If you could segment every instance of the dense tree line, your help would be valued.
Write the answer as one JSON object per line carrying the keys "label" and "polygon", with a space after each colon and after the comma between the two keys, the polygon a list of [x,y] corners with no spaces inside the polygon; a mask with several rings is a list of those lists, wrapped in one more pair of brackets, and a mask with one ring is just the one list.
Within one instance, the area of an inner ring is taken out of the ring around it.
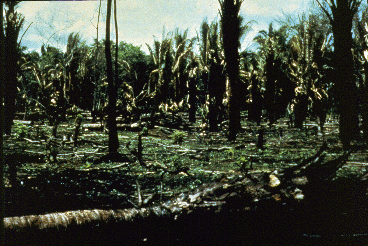
{"label": "dense tree line", "polygon": [[[171,32],[164,31],[160,40],[156,38],[153,44],[147,44],[149,55],[145,54],[140,48],[122,41],[115,43],[106,35],[107,39],[95,41],[88,45],[78,33],[70,33],[64,52],[54,47],[43,45],[40,52],[26,52],[26,48],[19,45],[19,34],[25,18],[15,10],[18,2],[6,2],[3,38],[6,48],[12,55],[5,55],[9,69],[5,68],[6,78],[4,98],[5,112],[5,133],[10,134],[12,121],[16,111],[24,112],[27,118],[30,112],[39,111],[54,125],[66,119],[67,112],[76,108],[91,111],[94,120],[109,113],[109,122],[118,115],[130,122],[138,121],[142,113],[148,113],[153,116],[160,111],[175,113],[179,111],[188,111],[191,123],[196,121],[196,114],[202,113],[204,126],[211,131],[217,131],[227,125],[229,140],[234,140],[241,127],[241,111],[246,112],[248,119],[259,125],[263,121],[273,126],[280,118],[288,116],[292,125],[301,129],[307,117],[318,119],[321,132],[328,112],[336,112],[340,117],[340,137],[344,147],[348,149],[352,141],[360,139],[359,114],[362,118],[363,139],[367,139],[368,125],[366,77],[367,71],[367,7],[357,0],[315,1],[320,5],[294,18],[287,16],[270,24],[268,30],[261,30],[254,40],[258,49],[241,49],[240,41],[251,27],[251,22],[246,23],[240,14],[241,0],[219,0],[220,20],[209,23],[207,19],[203,21],[196,37],[188,38],[188,31],[176,29]],[[109,102],[116,105],[116,109],[110,107]]]}

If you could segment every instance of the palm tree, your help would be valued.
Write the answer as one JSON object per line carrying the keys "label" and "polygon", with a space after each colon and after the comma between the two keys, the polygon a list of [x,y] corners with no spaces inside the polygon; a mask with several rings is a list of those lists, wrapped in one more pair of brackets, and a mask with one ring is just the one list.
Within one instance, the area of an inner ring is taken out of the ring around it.
{"label": "palm tree", "polygon": [[106,77],[105,73],[106,69],[106,61],[104,51],[104,42],[96,39],[90,50],[90,58],[87,64],[88,70],[88,74],[86,74],[86,77],[91,79],[93,86],[93,93],[91,106],[92,120],[95,121],[97,117],[101,112],[106,101],[106,87],[104,82],[106,81]]}
{"label": "palm tree", "polygon": [[249,90],[250,94],[247,101],[249,102],[248,107],[248,119],[253,121],[257,123],[257,126],[260,126],[262,113],[263,103],[263,99],[261,91],[262,86],[261,84],[262,80],[260,74],[260,62],[257,58],[257,54],[254,52],[243,51],[240,55],[241,57],[240,61],[241,65],[241,72],[243,73],[243,77],[246,77],[249,82]]}
{"label": "palm tree", "polygon": [[118,32],[117,11],[117,4],[116,0],[114,0],[114,11],[115,29],[115,34],[116,38],[115,47],[115,82],[115,87],[117,88],[118,86],[119,74],[118,70],[119,66],[118,60],[119,52]]}
{"label": "palm tree", "polygon": [[209,131],[217,131],[221,118],[221,114],[223,110],[221,107],[226,90],[226,77],[224,63],[224,58],[222,54],[222,50],[220,46],[220,35],[217,22],[213,22],[210,27],[208,35],[208,52],[207,56],[208,76],[208,115]]}
{"label": "palm tree", "polygon": [[150,74],[150,78],[148,82],[148,94],[154,99],[153,112],[157,109],[160,103],[167,103],[167,101],[170,97],[174,96],[174,93],[171,93],[171,84],[173,77],[173,67],[174,59],[172,55],[172,42],[171,33],[166,34],[163,30],[162,38],[161,42],[155,39],[153,48],[147,44],[154,67]]}
{"label": "palm tree", "polygon": [[324,69],[328,58],[329,40],[329,30],[323,27],[323,20],[316,15],[311,14],[307,18],[305,15],[301,16],[299,23],[293,27],[295,33],[292,37],[289,42],[291,53],[289,57],[289,64],[290,76],[293,80],[296,86],[295,91],[295,97],[292,103],[292,107],[295,115],[295,126],[301,128],[308,114],[318,116],[322,133],[323,131],[323,126],[326,116],[328,95],[324,87],[326,78]]}
{"label": "palm tree", "polygon": [[229,81],[229,106],[228,110],[229,120],[229,134],[228,139],[231,141],[236,139],[236,135],[240,129],[240,104],[241,96],[239,76],[239,52],[240,40],[242,29],[241,27],[242,23],[242,19],[239,15],[240,7],[243,1],[241,0],[219,0],[221,11],[220,9],[221,19],[221,26],[222,40],[224,49],[226,66],[226,71]]}
{"label": "palm tree", "polygon": [[188,77],[189,95],[188,103],[189,109],[189,122],[195,123],[196,121],[195,115],[196,113],[197,92],[197,85],[199,80],[200,74],[200,62],[192,50],[191,49],[189,56],[189,63],[188,67],[189,73]]}
{"label": "palm tree", "polygon": [[282,115],[284,114],[288,104],[294,96],[294,86],[286,74],[287,70],[287,65],[286,63],[288,46],[286,41],[287,39],[287,27],[285,26],[280,27],[279,30],[274,30],[272,22],[270,23],[268,31],[264,30],[261,30],[254,40],[260,45],[258,52],[260,63],[263,68],[260,72],[263,77],[264,89],[265,89],[264,96],[264,107],[266,110],[270,126]]}
{"label": "palm tree", "polygon": [[8,8],[5,12],[5,20],[6,20],[4,41],[5,51],[5,56],[7,60],[5,64],[5,74],[6,82],[4,86],[5,125],[4,129],[4,133],[10,135],[11,133],[11,126],[12,126],[15,113],[15,96],[17,93],[17,74],[19,71],[19,67],[18,62],[20,59],[20,47],[18,42],[19,32],[23,25],[24,19],[22,16],[15,11],[15,7],[21,1],[6,1],[4,5]]}
{"label": "palm tree", "polygon": [[106,31],[105,47],[105,51],[107,68],[108,92],[109,103],[108,110],[108,118],[109,140],[108,144],[109,150],[109,154],[113,155],[117,153],[119,146],[116,121],[116,108],[117,92],[115,88],[113,72],[112,63],[111,49],[110,40],[110,26],[111,16],[112,0],[108,0],[107,3]]}
{"label": "palm tree", "polygon": [[[201,43],[200,50],[200,54],[201,68],[202,66],[201,73],[201,78],[204,88],[203,87],[205,96],[208,92],[208,74],[209,72],[208,65],[209,47],[209,37],[210,27],[207,21],[207,19],[204,19],[200,27],[200,37]],[[204,100],[202,100],[202,104],[205,104]]]}
{"label": "palm tree", "polygon": [[5,236],[4,238],[5,233],[4,228],[5,206],[5,196],[4,175],[4,162],[3,143],[4,123],[4,112],[3,101],[5,80],[4,65],[5,49],[4,45],[5,41],[4,33],[3,18],[3,1],[1,0],[0,5],[1,14],[0,18],[0,211],[0,244],[1,246],[5,245]]}
{"label": "palm tree", "polygon": [[355,25],[355,56],[356,56],[360,66],[360,72],[362,73],[362,77],[359,81],[360,83],[359,85],[361,104],[362,128],[363,132],[363,138],[366,143],[368,143],[368,37],[367,39],[368,31],[368,16],[367,12],[368,6],[362,12],[361,18],[357,17]]}
{"label": "palm tree", "polygon": [[38,86],[37,87],[37,96],[34,100],[36,101],[36,105],[40,110],[45,112],[51,126],[56,118],[54,114],[56,112],[53,107],[52,102],[52,96],[57,88],[54,83],[56,83],[54,79],[57,74],[57,70],[52,65],[48,65],[42,66],[40,61],[25,61],[21,66],[22,71],[31,71],[33,75],[34,80]]}
{"label": "palm tree", "polygon": [[193,44],[193,40],[189,40],[187,37],[188,29],[181,33],[177,28],[173,37],[175,48],[174,61],[174,65],[173,69],[175,84],[175,100],[178,104],[183,98],[186,93],[187,89],[186,87],[186,83],[188,79],[188,74],[186,70],[188,63],[187,59],[190,52]]}
{"label": "palm tree", "polygon": [[362,1],[358,0],[326,0],[324,1],[329,7],[324,6],[317,0],[318,3],[323,11],[329,19],[332,28],[334,40],[334,61],[335,67],[337,96],[339,104],[338,107],[340,116],[339,123],[339,135],[344,149],[350,149],[351,141],[356,140],[359,136],[359,127],[357,89],[356,82],[354,79],[354,63],[353,56],[351,51],[352,47],[352,27],[354,15],[356,14]]}
{"label": "palm tree", "polygon": [[239,55],[240,39],[242,31],[242,19],[239,15],[240,8],[243,1],[241,0],[219,0],[220,5],[221,25],[221,29],[226,66],[226,71],[229,81],[229,104],[228,108],[229,126],[229,132],[228,139],[231,141],[236,139],[236,133],[241,129],[240,120],[240,104],[241,96],[239,76]]}
{"label": "palm tree", "polygon": [[67,44],[67,48],[62,62],[67,74],[67,78],[65,86],[65,93],[66,97],[71,105],[75,105],[84,109],[92,109],[93,94],[93,90],[94,86],[92,81],[88,78],[91,68],[96,60],[94,60],[96,53],[92,51],[85,44],[78,33],[71,33],[68,38]]}
{"label": "palm tree", "polygon": [[221,107],[226,90],[226,76],[224,66],[224,62],[223,51],[221,47],[220,32],[217,21],[214,21],[209,25],[206,19],[201,23],[200,36],[200,54],[198,58],[198,73],[200,75],[203,86],[203,93],[205,100],[201,102],[208,107],[206,118],[207,118],[210,131],[217,131],[221,118],[221,114],[223,110]]}

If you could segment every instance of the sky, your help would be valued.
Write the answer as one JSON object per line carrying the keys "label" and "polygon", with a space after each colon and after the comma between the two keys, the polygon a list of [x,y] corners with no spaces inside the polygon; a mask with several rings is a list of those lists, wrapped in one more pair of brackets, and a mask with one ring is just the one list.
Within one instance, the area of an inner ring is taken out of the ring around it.
{"label": "sky", "polygon": [[[219,10],[220,6],[218,0],[117,0],[118,34],[119,42],[124,41],[141,47],[148,54],[146,43],[152,46],[154,39],[161,40],[163,31],[170,32],[178,28],[182,31],[188,29],[188,37],[195,37],[203,20],[207,18],[209,23],[215,20],[219,20]],[[91,44],[97,35],[98,12],[100,1],[24,1],[19,4],[17,11],[25,16],[25,22],[20,37],[24,35],[20,44],[26,46],[30,52],[34,50],[39,52],[42,44],[53,46],[65,51],[68,36],[72,32],[78,33],[87,44]],[[306,10],[312,0],[244,0],[240,13],[244,18],[245,22],[251,22],[252,29],[243,40],[241,49],[251,48],[253,39],[260,30],[267,29],[270,22],[287,14],[296,15]],[[101,13],[98,27],[99,33],[99,39],[103,39],[105,35],[107,0],[101,2]],[[115,42],[115,30],[111,37]]]}

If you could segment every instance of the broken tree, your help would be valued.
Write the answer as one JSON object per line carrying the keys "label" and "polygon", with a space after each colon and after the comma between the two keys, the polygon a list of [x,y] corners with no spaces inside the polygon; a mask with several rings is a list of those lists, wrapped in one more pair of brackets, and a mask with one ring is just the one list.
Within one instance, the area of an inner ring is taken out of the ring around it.
{"label": "broken tree", "polygon": [[[343,166],[348,158],[350,152],[346,152],[338,158],[324,163],[326,147],[325,143],[316,154],[293,167],[268,173],[246,173],[225,178],[220,182],[203,185],[189,193],[184,193],[158,205],[115,210],[84,210],[38,215],[5,218],[5,228],[7,245],[124,245],[149,243],[162,244],[185,244],[189,245],[218,244],[251,244],[264,242],[285,244],[306,243],[316,243],[315,240],[320,240],[330,243],[334,241],[366,239],[368,226],[364,219],[368,213],[365,209],[368,205],[366,192],[368,183],[362,180],[334,179],[337,170]],[[359,238],[352,235],[364,235]]]}

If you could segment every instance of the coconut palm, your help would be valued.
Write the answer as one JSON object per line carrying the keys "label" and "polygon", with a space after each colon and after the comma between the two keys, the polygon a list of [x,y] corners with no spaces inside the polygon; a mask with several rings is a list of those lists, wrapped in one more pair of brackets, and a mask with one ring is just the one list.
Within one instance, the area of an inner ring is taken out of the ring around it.
{"label": "coconut palm", "polygon": [[186,83],[188,79],[188,74],[186,70],[187,69],[188,61],[187,59],[192,47],[194,39],[190,40],[187,37],[188,29],[181,33],[177,28],[173,36],[174,44],[174,51],[175,49],[174,58],[174,63],[173,70],[175,85],[175,100],[177,104],[181,101],[187,92]]}
{"label": "coconut palm", "polygon": [[239,56],[240,40],[242,32],[242,19],[239,15],[241,5],[243,1],[241,0],[219,0],[220,5],[221,25],[221,30],[226,66],[226,71],[229,81],[229,99],[228,106],[229,128],[228,140],[235,140],[237,132],[241,129],[240,120],[240,112],[241,96],[239,76]]}
{"label": "coconut palm", "polygon": [[[5,168],[4,167],[4,158],[3,147],[4,141],[3,143],[3,138],[4,128],[2,123],[0,129],[0,154],[1,158],[0,163],[0,198],[1,202],[0,221],[0,240],[4,246],[5,239],[4,222],[5,212],[3,208],[5,207],[5,188],[4,183],[5,185],[4,172]],[[3,106],[4,86],[5,76],[4,65],[5,49],[4,44],[5,42],[3,22],[3,1],[1,0],[0,3],[1,14],[0,25],[0,122],[4,122],[4,110]]]}
{"label": "coconut palm", "polygon": [[109,148],[109,154],[114,155],[117,153],[119,147],[119,143],[117,131],[116,118],[116,108],[117,92],[115,86],[113,73],[112,60],[111,52],[110,37],[110,26],[111,16],[112,0],[108,0],[107,3],[106,31],[105,47],[105,51],[107,68],[108,94],[109,101],[108,112],[108,118],[109,140],[108,144]]}
{"label": "coconut palm", "polygon": [[149,50],[154,69],[151,71],[149,81],[148,80],[147,92],[151,102],[150,104],[151,116],[152,121],[151,122],[150,127],[154,127],[154,115],[159,108],[159,105],[165,105],[164,109],[168,107],[169,100],[174,98],[175,93],[173,89],[172,82],[173,75],[172,68],[173,64],[172,49],[172,40],[171,33],[166,34],[164,29],[162,36],[162,40],[161,42],[156,39],[154,41],[153,49],[150,45],[146,44]]}
{"label": "coconut palm", "polygon": [[208,119],[209,127],[210,131],[218,131],[218,125],[223,117],[222,116],[224,109],[222,108],[223,102],[224,97],[226,92],[226,75],[225,71],[223,51],[220,44],[220,32],[217,22],[213,22],[210,27],[208,39],[208,55],[207,59],[208,75],[208,103],[209,107],[208,112]]}
{"label": "coconut palm", "polygon": [[[163,72],[166,67],[166,71],[169,67],[171,68],[172,59],[171,54],[171,47],[172,41],[170,33],[166,34],[163,30],[162,40],[161,42],[156,39],[154,41],[153,49],[150,45],[146,44],[150,53],[151,58],[153,62],[154,68],[150,75],[150,79],[148,85],[148,94],[154,93],[155,94],[162,89],[163,84],[168,85],[170,81],[164,81]],[[166,58],[170,58],[167,61]]]}
{"label": "coconut palm", "polygon": [[263,76],[264,92],[264,107],[267,112],[269,123],[271,125],[284,114],[288,104],[294,97],[294,90],[295,86],[288,76],[287,60],[289,47],[287,43],[288,30],[288,26],[281,26],[279,30],[274,30],[272,22],[270,24],[268,30],[261,30],[254,40],[259,44],[258,54],[260,66],[261,67],[259,77]]}
{"label": "coconut palm", "polygon": [[[200,37],[198,38],[200,41],[200,52],[201,72],[201,80],[203,84],[203,89],[205,96],[208,92],[208,57],[210,52],[209,45],[208,43],[210,27],[206,18],[201,24],[200,29]],[[203,97],[201,101],[203,105],[205,102],[205,98]]]}
{"label": "coconut palm", "polygon": [[19,71],[19,67],[18,62],[21,56],[20,51],[20,46],[18,42],[19,33],[24,21],[24,17],[18,13],[15,9],[17,5],[20,1],[5,1],[5,24],[4,33],[0,33],[2,34],[4,39],[5,53],[6,62],[5,63],[5,74],[6,82],[4,85],[4,107],[5,111],[4,128],[4,133],[10,135],[11,133],[11,126],[12,126],[15,113],[15,96],[17,93],[17,74]]}
{"label": "coconut palm", "polygon": [[106,61],[104,53],[104,42],[96,39],[94,43],[90,49],[90,57],[87,68],[89,68],[86,77],[90,79],[93,85],[93,94],[91,114],[94,122],[99,114],[101,117],[104,105],[107,104],[107,78],[105,74],[106,68]]}
{"label": "coconut palm", "polygon": [[94,60],[95,52],[87,47],[83,41],[78,33],[71,33],[68,38],[67,44],[67,48],[64,56],[63,63],[66,70],[68,79],[67,79],[65,87],[65,94],[68,100],[71,105],[75,105],[84,109],[92,110],[93,92],[93,82],[89,80],[88,76],[91,71],[90,70],[93,65]]}
{"label": "coconut palm", "polygon": [[352,141],[358,139],[359,135],[358,101],[357,94],[357,87],[354,75],[354,62],[352,52],[352,25],[354,16],[357,12],[362,0],[325,0],[321,3],[317,0],[317,1],[321,8],[328,18],[332,27],[334,42],[334,65],[336,77],[336,86],[338,102],[338,108],[340,116],[339,121],[339,136],[344,149],[350,149]]}
{"label": "coconut palm", "polygon": [[197,58],[198,61],[199,75],[201,79],[203,87],[202,93],[204,97],[202,101],[206,108],[207,115],[204,116],[208,119],[209,129],[211,131],[217,131],[221,118],[221,113],[224,111],[221,107],[226,90],[226,76],[224,66],[224,59],[221,46],[220,35],[220,31],[218,27],[218,23],[214,21],[209,25],[206,19],[201,24],[199,42],[200,55]]}
{"label": "coconut palm", "polygon": [[48,118],[51,126],[58,117],[56,107],[58,107],[56,98],[54,98],[58,93],[57,97],[61,96],[57,90],[59,82],[57,76],[61,76],[57,74],[57,70],[51,65],[47,65],[42,68],[41,62],[32,61],[28,62],[26,61],[21,65],[21,69],[25,71],[31,71],[33,75],[34,80],[38,86],[37,89],[37,97],[32,99],[30,97],[30,103],[33,99],[36,102],[35,107],[44,112]]}
{"label": "coconut palm", "polygon": [[329,49],[330,37],[328,29],[323,28],[323,20],[316,15],[312,15],[306,16],[304,15],[300,17],[299,24],[293,26],[294,34],[289,42],[291,53],[289,63],[290,76],[296,85],[294,98],[291,106],[295,115],[295,126],[301,129],[308,114],[314,115],[319,118],[321,131],[323,131],[323,127],[327,111],[327,92],[325,87],[326,77],[325,69],[329,53]]}
{"label": "coconut palm", "polygon": [[359,85],[361,104],[362,128],[363,132],[363,138],[366,143],[368,143],[368,37],[367,39],[368,31],[368,15],[367,13],[368,7],[365,7],[362,11],[362,15],[355,19],[355,36],[354,40],[355,44],[354,51],[356,57],[359,63],[360,71],[358,71],[362,74],[362,78],[359,80],[360,84]]}
{"label": "coconut palm", "polygon": [[243,51],[240,55],[241,59],[240,60],[241,72],[245,78],[249,81],[249,85],[247,89],[248,89],[250,93],[247,99],[248,113],[248,119],[256,122],[259,127],[261,122],[263,103],[263,99],[261,89],[262,91],[262,84],[261,86],[262,79],[260,75],[260,62],[258,58],[256,53],[254,52]]}
{"label": "coconut palm", "polygon": [[189,99],[188,98],[189,118],[189,122],[195,123],[196,121],[195,115],[196,113],[197,93],[197,85],[200,78],[200,70],[201,72],[199,57],[195,55],[193,51],[191,50],[189,55],[188,74]]}

